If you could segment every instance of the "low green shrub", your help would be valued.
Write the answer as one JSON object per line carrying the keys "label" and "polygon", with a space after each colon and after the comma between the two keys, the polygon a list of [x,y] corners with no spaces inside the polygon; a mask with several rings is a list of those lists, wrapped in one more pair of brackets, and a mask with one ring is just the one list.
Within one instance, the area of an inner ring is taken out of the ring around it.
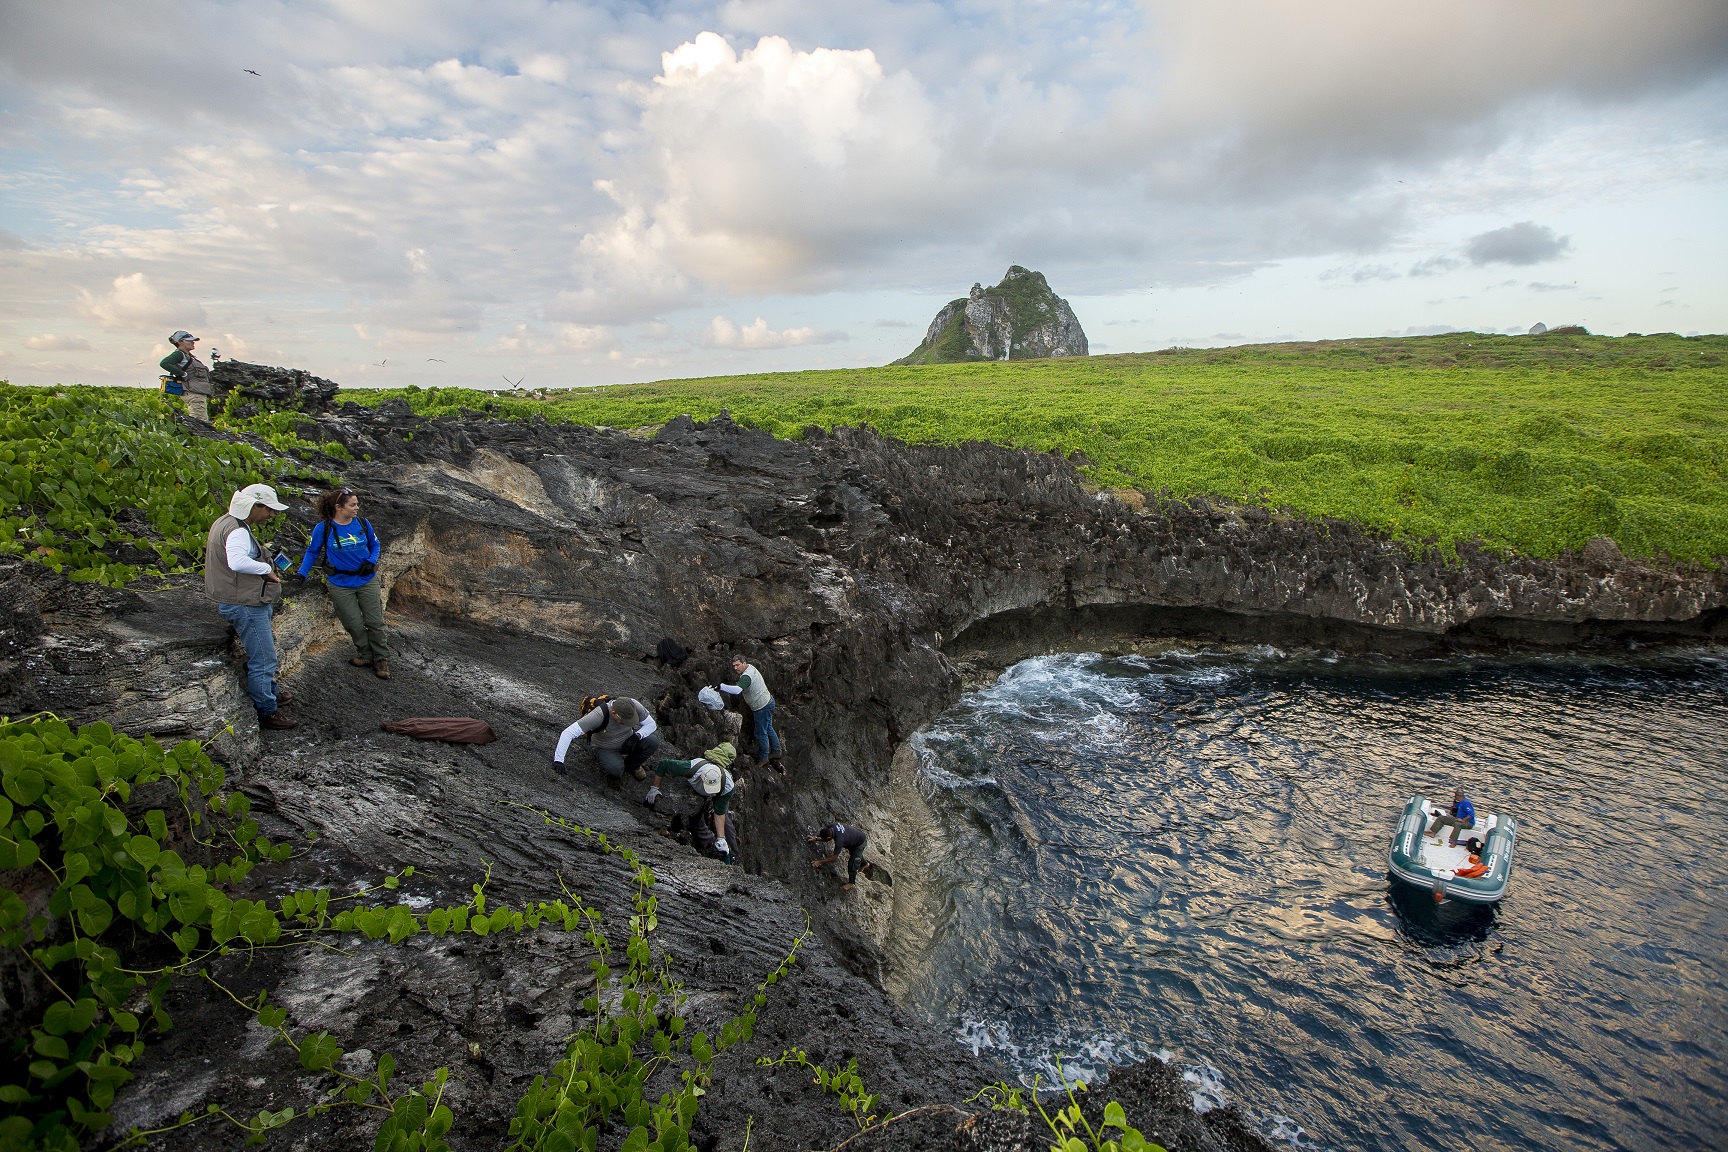
{"label": "low green shrub", "polygon": [[22,388],[0,381],[0,553],[20,554],[79,580],[117,587],[145,575],[161,576],[195,570],[201,565],[207,530],[234,490],[259,481],[334,484],[336,478],[302,465],[285,454],[318,452],[344,459],[348,454],[340,443],[315,444],[298,437],[296,412],[263,412],[246,419],[217,416],[217,427],[258,435],[284,456],[273,456],[245,443],[197,436],[179,423],[180,402],[151,391],[122,388]]}
{"label": "low green shrub", "polygon": [[[724,1023],[717,1037],[686,1029],[684,991],[650,941],[657,923],[654,871],[629,849],[547,811],[531,809],[548,824],[578,836],[631,869],[636,889],[621,963],[602,929],[600,913],[566,887],[560,898],[515,908],[488,905],[489,869],[465,903],[415,912],[406,903],[371,904],[369,896],[398,889],[413,867],[346,896],[324,889],[297,889],[270,903],[227,894],[261,864],[289,860],[293,848],[261,836],[244,794],[226,789],[225,773],[195,741],[165,749],[95,722],[75,730],[50,715],[0,723],[0,870],[28,869],[52,887],[44,908],[35,911],[15,889],[0,890],[0,947],[19,951],[52,990],[46,1007],[0,1066],[0,1152],[75,1152],[92,1139],[106,1142],[115,1092],[130,1080],[150,1034],[173,1026],[163,1002],[176,979],[196,978],[233,1000],[295,1052],[302,1070],[336,1078],[336,1084],[305,1103],[241,1117],[216,1102],[161,1129],[128,1132],[121,1146],[212,1119],[232,1125],[252,1143],[296,1119],[350,1106],[379,1114],[379,1152],[443,1152],[454,1117],[443,1100],[447,1069],[406,1090],[392,1084],[395,1058],[386,1052],[366,1077],[337,1067],[345,1052],[329,1033],[299,1030],[265,992],[243,999],[217,980],[211,965],[236,951],[314,945],[331,935],[353,933],[397,945],[421,933],[489,935],[549,928],[581,933],[594,950],[595,991],[583,1003],[591,1017],[570,1041],[565,1058],[524,1095],[511,1128],[512,1150],[593,1151],[600,1131],[623,1122],[628,1152],[693,1152],[689,1135],[716,1053],[749,1040],[769,988],[789,972],[809,934],[799,936],[777,970],[758,985],[752,1005]],[[649,1101],[644,1086],[659,1068],[679,1067],[679,1088]],[[189,861],[172,843],[227,857],[209,866]],[[140,995],[147,1010],[141,1015],[127,1008]]]}
{"label": "low green shrub", "polygon": [[[249,445],[196,437],[175,422],[176,403],[155,393],[132,389],[65,388],[53,390],[15,387],[0,381],[0,553],[22,554],[79,580],[118,586],[143,574],[180,571],[201,562],[207,529],[234,489],[279,475],[279,466]],[[155,557],[140,563],[121,563],[105,550],[126,544]]]}

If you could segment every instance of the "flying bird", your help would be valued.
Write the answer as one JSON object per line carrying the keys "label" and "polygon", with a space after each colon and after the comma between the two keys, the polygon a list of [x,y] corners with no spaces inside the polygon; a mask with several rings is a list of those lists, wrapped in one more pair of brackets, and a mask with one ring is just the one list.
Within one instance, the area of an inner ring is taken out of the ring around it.
{"label": "flying bird", "polygon": [[431,362],[446,363],[442,360],[437,358],[427,358],[427,362]]}
{"label": "flying bird", "polygon": [[374,366],[382,367],[387,365],[387,357],[385,360],[375,363]]}
{"label": "flying bird", "polygon": [[254,70],[250,69],[243,69],[243,71],[247,73],[261,78],[261,74]]}

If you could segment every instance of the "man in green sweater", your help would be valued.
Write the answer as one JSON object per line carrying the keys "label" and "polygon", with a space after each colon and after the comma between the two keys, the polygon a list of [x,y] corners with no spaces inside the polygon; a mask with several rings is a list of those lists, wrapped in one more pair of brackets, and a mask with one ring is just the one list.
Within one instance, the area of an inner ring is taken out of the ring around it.
{"label": "man in green sweater", "polygon": [[735,748],[726,741],[693,760],[661,759],[643,803],[652,809],[658,803],[661,793],[660,785],[663,778],[684,778],[694,793],[712,806],[715,841],[714,849],[721,857],[730,859],[730,849],[726,839],[727,815],[735,781],[728,769],[736,758]]}
{"label": "man in green sweater", "polygon": [[182,396],[189,414],[200,421],[209,423],[208,400],[213,390],[208,367],[197,358],[193,350],[199,338],[183,330],[178,330],[169,337],[175,349],[158,363],[164,374],[164,392],[169,395]]}

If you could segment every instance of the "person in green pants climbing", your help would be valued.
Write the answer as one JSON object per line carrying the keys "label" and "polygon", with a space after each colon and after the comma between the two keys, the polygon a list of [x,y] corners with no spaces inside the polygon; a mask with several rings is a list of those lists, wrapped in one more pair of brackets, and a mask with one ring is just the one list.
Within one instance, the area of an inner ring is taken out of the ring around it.
{"label": "person in green pants climbing", "polygon": [[381,552],[381,544],[369,521],[359,517],[359,494],[344,487],[322,493],[316,504],[322,518],[314,528],[298,571],[302,579],[308,576],[316,563],[323,562],[327,568],[326,583],[335,613],[352,640],[358,653],[349,662],[358,667],[371,667],[378,678],[390,680],[388,639],[376,569]]}

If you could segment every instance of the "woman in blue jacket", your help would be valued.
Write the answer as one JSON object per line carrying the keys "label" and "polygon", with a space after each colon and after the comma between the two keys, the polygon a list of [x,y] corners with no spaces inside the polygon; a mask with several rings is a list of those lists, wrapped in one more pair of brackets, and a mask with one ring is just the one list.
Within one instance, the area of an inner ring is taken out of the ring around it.
{"label": "woman in blue jacket", "polygon": [[326,585],[336,614],[358,651],[349,663],[360,668],[370,666],[380,679],[390,679],[388,643],[380,591],[375,576],[381,543],[369,522],[359,517],[359,497],[352,489],[344,487],[322,493],[316,504],[322,518],[312,531],[309,544],[298,571],[302,578],[309,576],[315,563],[323,562],[326,569]]}

